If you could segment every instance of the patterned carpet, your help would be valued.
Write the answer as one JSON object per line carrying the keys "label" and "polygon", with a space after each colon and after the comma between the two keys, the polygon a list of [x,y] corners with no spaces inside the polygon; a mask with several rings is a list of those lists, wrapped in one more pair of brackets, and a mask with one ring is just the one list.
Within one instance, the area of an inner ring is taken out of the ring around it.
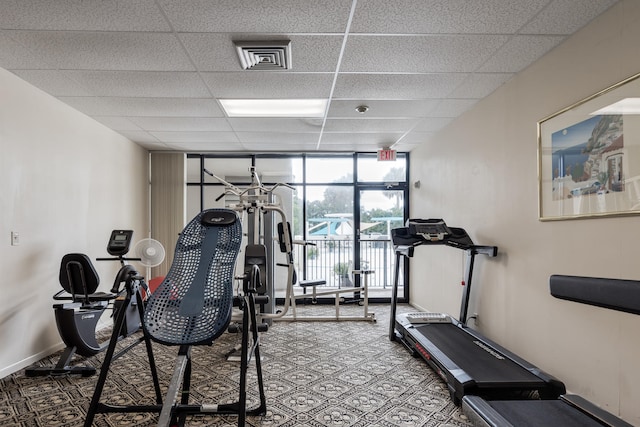
{"label": "patterned carpet", "polygon": [[[371,307],[378,322],[275,322],[268,332],[261,334],[264,377],[267,399],[267,415],[249,417],[247,426],[349,427],[454,427],[470,426],[469,421],[451,401],[444,383],[420,359],[414,358],[399,344],[388,340],[388,305]],[[27,378],[22,371],[0,380],[0,426],[81,426],[98,377]],[[239,362],[226,361],[225,355],[239,342],[239,335],[225,334],[211,347],[195,348],[193,352],[192,403],[218,403],[237,400]],[[106,384],[103,401],[120,404],[153,404],[153,392],[144,345],[139,345],[114,363]],[[154,426],[157,414],[97,414],[94,426]],[[164,392],[172,373],[177,349],[153,344]],[[233,416],[194,416],[187,421],[189,426],[236,426],[237,418]],[[299,307],[299,314],[320,314],[333,308],[318,306]],[[250,369],[250,401],[256,403],[254,368]],[[340,314],[360,315],[362,308],[346,305]],[[81,362],[99,367],[103,354]],[[40,361],[43,366],[55,364],[59,353]],[[405,307],[399,307],[399,312],[410,310]],[[119,343],[124,346],[132,337]]]}

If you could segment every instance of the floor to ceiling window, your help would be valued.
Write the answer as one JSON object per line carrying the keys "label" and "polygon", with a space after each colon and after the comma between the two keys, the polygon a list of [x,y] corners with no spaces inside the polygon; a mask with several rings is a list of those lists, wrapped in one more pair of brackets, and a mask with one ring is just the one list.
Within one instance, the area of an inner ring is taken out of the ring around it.
{"label": "floor to ceiling window", "polygon": [[[224,192],[225,186],[211,174],[239,187],[246,187],[251,181],[249,169],[254,166],[262,183],[268,187],[282,182],[293,186],[295,190],[280,186],[275,192],[275,200],[283,209],[291,226],[294,241],[311,243],[311,245],[294,245],[294,258],[300,279],[325,279],[327,288],[357,287],[361,285],[361,276],[353,274],[353,270],[368,270],[372,272],[368,277],[371,301],[388,301],[391,294],[395,259],[391,239],[391,229],[402,226],[408,215],[408,191],[409,155],[399,152],[395,162],[379,162],[375,153],[357,153],[353,154],[335,154],[277,155],[273,154],[228,156],[188,154],[187,159],[187,218],[195,216],[200,210],[215,207],[232,207],[238,199]],[[243,212],[244,229],[259,230],[249,239],[273,246],[274,264],[272,279],[276,298],[283,298],[286,285],[286,269],[276,266],[287,261],[273,242],[276,225],[269,222],[280,222],[279,214],[267,219]],[[398,290],[402,300],[407,300],[403,276]]]}

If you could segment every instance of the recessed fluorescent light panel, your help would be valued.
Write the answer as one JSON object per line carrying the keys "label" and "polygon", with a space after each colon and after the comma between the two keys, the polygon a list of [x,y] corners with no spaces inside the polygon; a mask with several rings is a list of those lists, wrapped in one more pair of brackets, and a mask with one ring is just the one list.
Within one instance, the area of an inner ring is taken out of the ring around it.
{"label": "recessed fluorescent light panel", "polygon": [[640,98],[626,98],[619,101],[604,107],[590,114],[592,115],[602,115],[625,114],[640,114]]}
{"label": "recessed fluorescent light panel", "polygon": [[230,117],[299,117],[320,118],[324,117],[328,100],[326,99],[219,99],[226,113]]}

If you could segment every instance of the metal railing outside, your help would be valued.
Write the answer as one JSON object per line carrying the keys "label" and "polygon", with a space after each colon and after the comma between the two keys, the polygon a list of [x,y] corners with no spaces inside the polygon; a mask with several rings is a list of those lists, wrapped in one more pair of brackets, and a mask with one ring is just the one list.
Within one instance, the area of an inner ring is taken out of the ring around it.
{"label": "metal railing outside", "polygon": [[[323,287],[330,288],[340,288],[353,285],[354,278],[352,272],[355,267],[353,260],[354,253],[352,240],[331,238],[332,239],[307,239],[307,242],[315,244],[315,246],[300,246],[296,245],[294,258],[296,262],[296,267],[299,272],[305,271],[304,278],[308,280],[315,279],[324,279],[328,283]],[[374,274],[370,275],[368,285],[370,290],[391,290],[394,278],[395,258],[391,239],[385,238],[362,239],[360,245],[360,269],[373,270]],[[306,256],[306,271],[303,267],[303,262]]]}

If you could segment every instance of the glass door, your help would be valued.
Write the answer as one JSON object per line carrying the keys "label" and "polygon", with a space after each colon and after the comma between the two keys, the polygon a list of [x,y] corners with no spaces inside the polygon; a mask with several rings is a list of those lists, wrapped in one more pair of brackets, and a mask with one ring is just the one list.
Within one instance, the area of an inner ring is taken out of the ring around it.
{"label": "glass door", "polygon": [[326,289],[335,288],[340,289],[346,286],[353,286],[350,281],[351,272],[354,268],[354,247],[353,186],[323,186],[308,186],[306,190],[307,199],[306,214],[306,241],[315,245],[306,248],[306,268],[299,270],[305,272],[304,279],[324,279],[327,283]]}
{"label": "glass door", "polygon": [[[405,206],[404,191],[384,188],[364,189],[359,191],[359,213],[356,229],[357,269],[368,275],[369,300],[387,300],[391,297],[392,287],[394,283],[395,261],[395,255],[391,238],[391,229],[403,227]],[[398,286],[398,298],[403,301],[405,297],[403,270],[402,268]],[[360,275],[358,285],[364,280],[364,275]]]}

